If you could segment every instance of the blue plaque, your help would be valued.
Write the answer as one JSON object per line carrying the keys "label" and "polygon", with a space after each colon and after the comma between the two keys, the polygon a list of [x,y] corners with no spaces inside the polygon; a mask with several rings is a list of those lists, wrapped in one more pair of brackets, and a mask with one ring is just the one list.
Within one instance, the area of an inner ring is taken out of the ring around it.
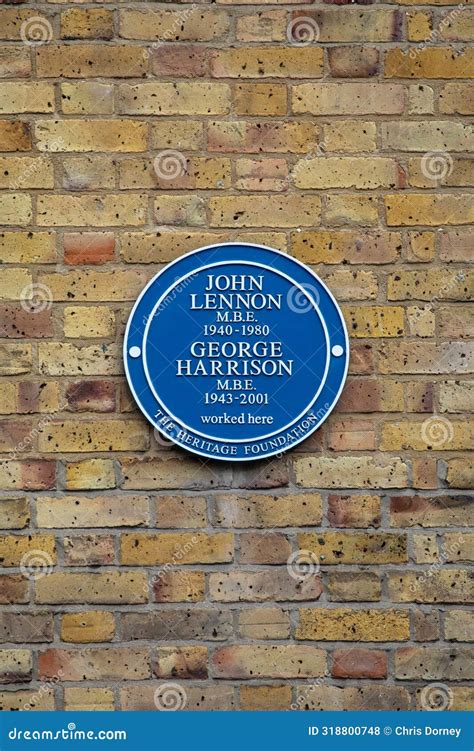
{"label": "blue plaque", "polygon": [[191,452],[214,459],[237,461],[260,459],[286,451],[312,434],[332,411],[342,391],[348,369],[349,345],[346,327],[340,309],[328,288],[308,267],[286,254],[264,246],[242,243],[227,243],[197,249],[169,264],[152,279],[139,296],[128,321],[124,344],[125,371],[134,398],[146,417],[162,435]]}

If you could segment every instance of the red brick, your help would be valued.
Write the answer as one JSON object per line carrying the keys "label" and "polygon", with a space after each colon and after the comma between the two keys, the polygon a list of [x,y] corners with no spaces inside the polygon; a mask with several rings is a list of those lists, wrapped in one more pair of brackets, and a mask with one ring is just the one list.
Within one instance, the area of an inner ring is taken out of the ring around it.
{"label": "red brick", "polygon": [[48,338],[54,336],[52,317],[51,309],[37,310],[29,310],[17,305],[0,305],[0,336],[11,338]]}
{"label": "red brick", "polygon": [[333,661],[332,674],[333,678],[364,678],[377,679],[386,678],[387,674],[387,656],[385,652],[377,650],[361,649],[356,649],[346,650],[336,650],[333,654]]}
{"label": "red brick", "polygon": [[109,262],[114,260],[115,242],[115,236],[111,233],[94,233],[75,233],[65,234],[64,239],[64,263],[72,265],[80,265],[84,264],[93,265],[97,265]]}
{"label": "red brick", "polygon": [[152,70],[155,76],[172,76],[190,78],[202,77],[206,74],[208,66],[208,49],[199,46],[175,45],[167,43],[153,51],[152,62]]}
{"label": "red brick", "polygon": [[65,392],[68,405],[70,410],[76,412],[113,412],[115,409],[115,383],[106,381],[81,381],[69,384]]}

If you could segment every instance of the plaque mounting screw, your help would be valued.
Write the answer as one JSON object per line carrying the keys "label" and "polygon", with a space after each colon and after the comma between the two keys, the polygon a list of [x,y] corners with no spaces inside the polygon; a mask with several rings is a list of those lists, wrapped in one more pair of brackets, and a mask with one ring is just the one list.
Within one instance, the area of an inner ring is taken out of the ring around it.
{"label": "plaque mounting screw", "polygon": [[336,357],[340,357],[343,354],[344,350],[342,346],[340,345],[334,345],[331,350],[332,354]]}
{"label": "plaque mounting screw", "polygon": [[129,352],[130,357],[135,358],[136,358],[140,357],[141,353],[141,348],[137,346],[134,346],[130,347]]}

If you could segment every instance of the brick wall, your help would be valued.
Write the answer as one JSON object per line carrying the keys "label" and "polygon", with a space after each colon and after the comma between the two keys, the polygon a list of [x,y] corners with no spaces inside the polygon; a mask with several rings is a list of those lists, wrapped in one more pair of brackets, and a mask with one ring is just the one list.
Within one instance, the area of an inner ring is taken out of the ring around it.
{"label": "brick wall", "polygon": [[[20,3],[0,8],[0,207],[2,265],[0,427],[1,540],[0,695],[2,708],[156,709],[165,704],[197,709],[312,708],[390,709],[437,705],[465,710],[470,701],[469,623],[470,489],[472,479],[467,412],[472,405],[468,299],[470,294],[468,221],[472,220],[472,136],[467,115],[472,112],[473,10],[450,0],[347,4],[342,0],[311,4],[287,2],[113,3]],[[341,302],[352,338],[351,372],[338,407],[321,430],[285,457],[243,465],[202,461],[163,442],[134,407],[125,383],[120,355],[124,325],[136,295],[163,264],[198,246],[240,238],[285,250],[315,268]]]}

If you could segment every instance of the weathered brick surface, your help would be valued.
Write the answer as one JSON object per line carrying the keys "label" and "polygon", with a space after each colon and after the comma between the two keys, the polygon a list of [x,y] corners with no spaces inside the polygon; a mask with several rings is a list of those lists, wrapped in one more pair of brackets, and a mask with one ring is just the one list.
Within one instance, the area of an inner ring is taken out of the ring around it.
{"label": "weathered brick surface", "polygon": [[[473,371],[472,326],[472,130],[473,98],[472,9],[454,0],[359,1],[223,0],[193,4],[82,3],[67,0],[37,6],[6,0],[0,4],[0,552],[1,709],[156,710],[155,690],[170,679],[186,688],[187,709],[414,709],[421,706],[423,685],[442,680],[452,691],[452,710],[474,708],[468,672],[472,628],[473,469],[472,456]],[[352,342],[349,377],[337,406],[320,430],[286,456],[246,465],[207,462],[156,441],[125,385],[121,351],[124,327],[134,299],[160,267],[201,246],[233,240],[270,245],[313,267],[340,302]],[[156,172],[156,158],[170,148],[186,167],[172,180]],[[27,44],[28,24],[39,19],[48,38],[44,44]],[[30,310],[31,285],[39,285],[46,298],[41,311]],[[40,677],[61,685],[38,692]]]}

